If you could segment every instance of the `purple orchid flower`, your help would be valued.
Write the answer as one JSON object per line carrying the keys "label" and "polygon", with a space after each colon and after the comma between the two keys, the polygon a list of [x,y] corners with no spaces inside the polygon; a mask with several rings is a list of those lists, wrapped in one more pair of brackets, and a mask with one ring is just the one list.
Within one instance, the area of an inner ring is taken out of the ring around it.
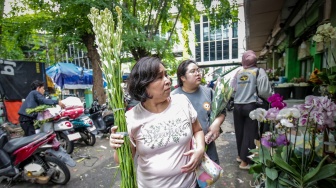
{"label": "purple orchid flower", "polygon": [[261,144],[267,148],[276,147],[276,145],[275,141],[273,137],[273,133],[269,132],[265,132],[262,136],[261,140]]}
{"label": "purple orchid flower", "polygon": [[283,101],[283,98],[280,94],[276,93],[272,95],[268,98],[268,102],[272,103],[276,101]]}
{"label": "purple orchid flower", "polygon": [[271,107],[274,108],[274,107],[279,109],[280,110],[287,106],[287,104],[281,101],[275,101],[271,103]]}
{"label": "purple orchid flower", "polygon": [[279,134],[277,138],[276,137],[276,142],[277,146],[285,145],[285,146],[289,144],[289,141],[287,139],[286,134]]}

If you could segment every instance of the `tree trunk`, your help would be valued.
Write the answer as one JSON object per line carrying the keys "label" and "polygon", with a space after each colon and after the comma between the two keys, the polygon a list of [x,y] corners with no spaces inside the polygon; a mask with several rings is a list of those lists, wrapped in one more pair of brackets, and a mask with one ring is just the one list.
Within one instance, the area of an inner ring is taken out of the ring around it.
{"label": "tree trunk", "polygon": [[103,74],[102,74],[100,57],[96,48],[94,44],[95,36],[91,34],[87,34],[83,36],[82,35],[82,40],[86,47],[87,47],[88,53],[88,58],[89,58],[92,65],[93,73],[93,86],[92,90],[93,94],[93,99],[98,99],[100,105],[106,102],[106,97],[105,92],[103,86]]}
{"label": "tree trunk", "polygon": [[136,48],[131,48],[130,50],[132,55],[136,61],[137,61],[143,57],[149,56],[151,54],[147,51],[145,50],[147,49],[140,47],[134,47]]}
{"label": "tree trunk", "polygon": [[[4,5],[5,1],[4,0],[0,0],[0,20],[4,19],[3,18],[4,9]],[[0,37],[1,39],[2,29],[2,25],[0,25]]]}

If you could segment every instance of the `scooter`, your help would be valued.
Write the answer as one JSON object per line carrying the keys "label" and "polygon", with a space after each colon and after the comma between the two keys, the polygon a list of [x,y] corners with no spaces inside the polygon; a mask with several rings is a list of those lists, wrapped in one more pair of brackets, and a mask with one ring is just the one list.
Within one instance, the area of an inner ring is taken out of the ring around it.
{"label": "scooter", "polygon": [[90,109],[89,110],[90,117],[96,127],[98,132],[104,134],[110,133],[110,130],[111,128],[114,124],[114,117],[113,112],[108,110],[106,104],[100,106],[97,99],[95,99],[92,104]]}
{"label": "scooter", "polygon": [[55,117],[52,121],[44,123],[41,127],[41,132],[49,132],[51,131],[56,133],[56,136],[60,143],[61,143],[61,148],[62,146],[69,155],[73,152],[75,145],[73,141],[78,140],[82,137],[79,133],[74,131],[72,123],[69,121],[69,117]]}
{"label": "scooter", "polygon": [[70,120],[74,127],[74,132],[78,132],[81,136],[81,138],[77,141],[84,141],[85,144],[91,146],[92,146],[96,143],[96,139],[95,135],[98,134],[97,130],[89,116],[85,114],[82,114],[81,116],[75,119],[71,120]]}
{"label": "scooter", "polygon": [[71,174],[66,164],[73,167],[77,164],[69,155],[64,152],[56,138],[56,134],[52,132],[45,133],[43,132],[33,135],[9,140],[7,132],[1,125],[0,132],[0,176],[6,179],[10,182],[14,180],[25,180],[33,183],[44,184],[51,182],[62,185],[67,184],[70,179]]}

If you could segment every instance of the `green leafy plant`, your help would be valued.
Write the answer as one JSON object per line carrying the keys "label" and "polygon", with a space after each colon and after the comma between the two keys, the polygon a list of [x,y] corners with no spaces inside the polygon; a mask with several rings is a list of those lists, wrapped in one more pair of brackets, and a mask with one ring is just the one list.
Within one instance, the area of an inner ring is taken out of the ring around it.
{"label": "green leafy plant", "polygon": [[221,113],[227,104],[233,92],[233,90],[229,83],[230,80],[224,81],[224,79],[222,78],[218,78],[217,81],[215,90],[213,98],[211,107],[212,107],[211,115],[210,116],[210,123],[212,123],[217,116]]}
{"label": "green leafy plant", "polygon": [[305,78],[301,77],[298,78],[294,77],[290,80],[290,83],[299,83],[306,82]]}

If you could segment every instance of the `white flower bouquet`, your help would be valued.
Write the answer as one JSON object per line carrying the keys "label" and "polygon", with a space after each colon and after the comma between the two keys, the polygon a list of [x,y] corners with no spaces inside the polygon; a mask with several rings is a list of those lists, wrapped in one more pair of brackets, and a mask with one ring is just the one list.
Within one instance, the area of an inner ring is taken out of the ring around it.
{"label": "white flower bouquet", "polygon": [[[122,44],[121,38],[122,32],[122,15],[121,8],[117,6],[116,9],[117,15],[117,24],[116,26],[114,20],[112,13],[107,9],[99,11],[98,9],[92,8],[88,17],[92,24],[96,39],[95,41],[100,58],[102,63],[101,68],[106,77],[109,102],[114,112],[115,122],[118,127],[118,132],[127,132],[125,113],[124,97],[122,87],[121,88],[122,78],[120,56],[120,52]],[[125,137],[123,146],[117,149],[119,161],[119,166],[121,174],[121,188],[133,188],[137,187],[136,175],[132,155],[129,138]]]}
{"label": "white flower bouquet", "polygon": [[316,33],[313,37],[313,40],[316,42],[328,42],[332,39],[335,39],[336,37],[336,28],[330,25],[332,24],[328,23],[325,23],[327,24],[320,25],[317,29]]}
{"label": "white flower bouquet", "polygon": [[232,95],[233,91],[233,89],[234,88],[230,87],[229,81],[231,80],[227,80],[226,83],[223,78],[221,78],[217,80],[216,86],[214,94],[212,101],[211,107],[212,109],[210,117],[210,124],[212,124],[212,123],[219,114],[223,111]]}
{"label": "white flower bouquet", "polygon": [[[212,96],[211,112],[210,117],[210,125],[212,124],[216,117],[220,115],[220,114],[224,109],[227,105],[231,97],[233,92],[233,88],[231,86],[230,88],[229,80],[225,82],[223,78],[219,78],[217,81],[215,90],[214,95],[215,96]],[[209,133],[205,135],[206,143],[209,144],[214,140],[214,139],[213,135],[209,132]],[[220,132],[222,132],[222,129],[220,129]]]}

